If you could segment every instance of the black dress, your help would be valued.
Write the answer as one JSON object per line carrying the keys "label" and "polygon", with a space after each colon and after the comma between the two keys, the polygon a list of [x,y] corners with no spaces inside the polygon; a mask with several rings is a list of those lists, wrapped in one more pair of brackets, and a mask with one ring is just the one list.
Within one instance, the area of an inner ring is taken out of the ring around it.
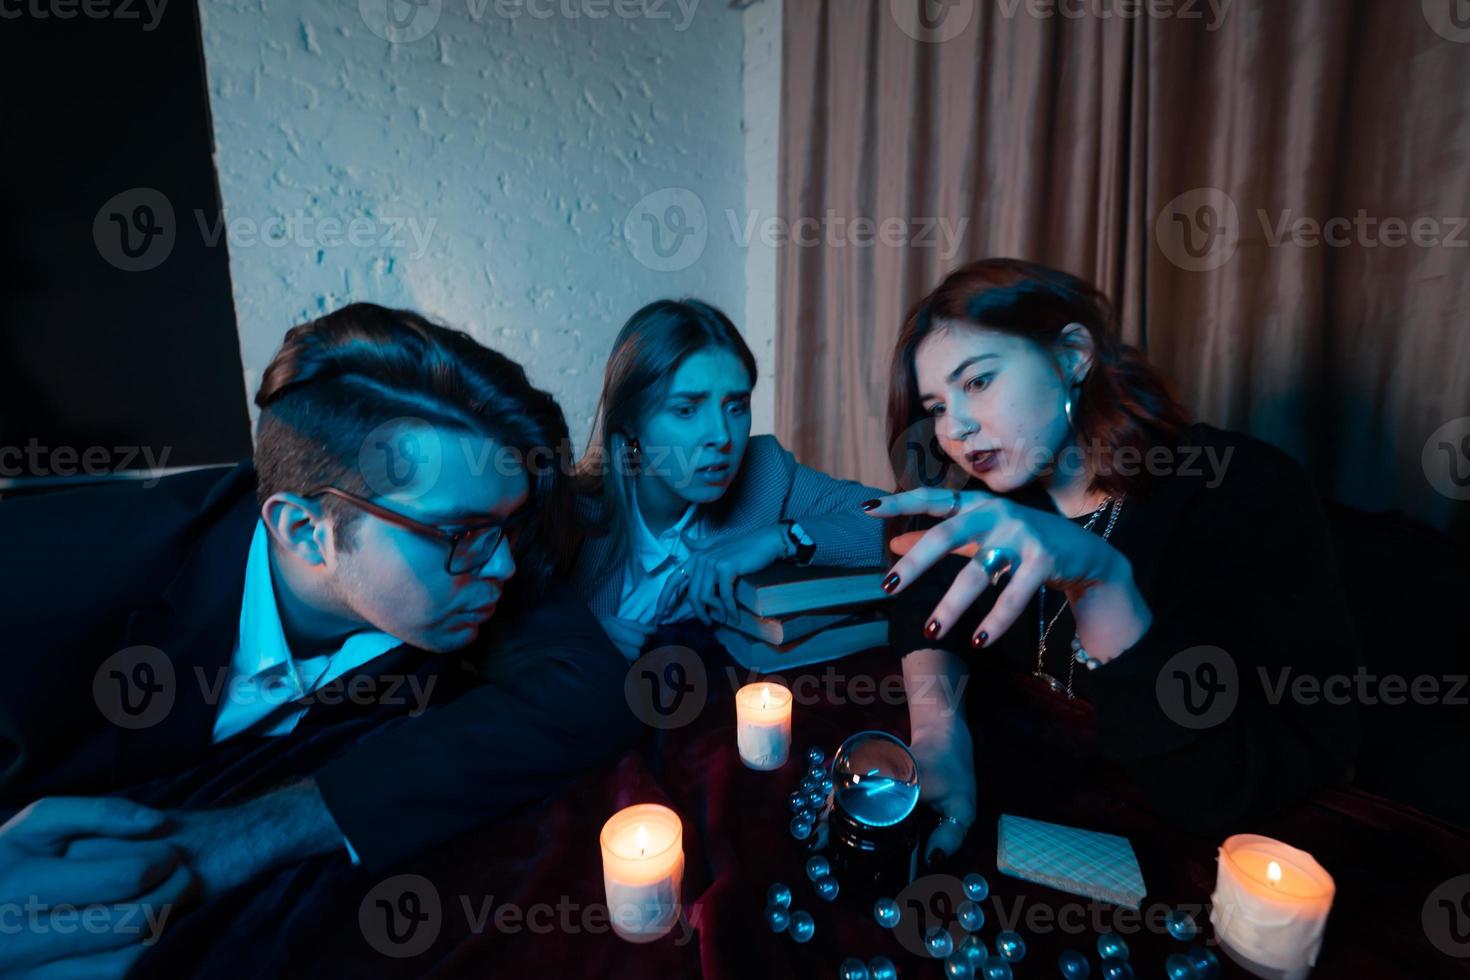
{"label": "black dress", "polygon": [[[1137,584],[1154,617],[1148,633],[1116,659],[1090,672],[1078,664],[1073,673],[1073,693],[1092,707],[1096,752],[1119,767],[1155,813],[1205,826],[1225,826],[1280,808],[1316,788],[1349,779],[1359,740],[1358,711],[1337,685],[1313,689],[1313,683],[1353,675],[1362,659],[1349,617],[1320,500],[1304,471],[1280,450],[1253,438],[1198,423],[1183,434],[1179,450],[1143,496],[1126,499],[1109,541],[1128,558]],[[991,587],[938,642],[923,638],[923,626],[966,558],[950,555],[908,586],[890,605],[890,641],[896,653],[938,647],[960,654],[980,677],[1001,667],[1027,675],[1035,671],[1039,630],[1037,595],[1015,625],[984,650],[973,650],[969,641],[1000,590]],[[1066,682],[1075,624],[1068,608],[1048,636],[1044,672]],[[980,763],[987,712],[976,708],[994,684],[970,683],[967,698]],[[1032,485],[1009,496],[1020,503],[1056,513],[1045,489]],[[1064,602],[1061,593],[1046,589],[1046,621],[1050,622]],[[1105,511],[1092,531],[1101,535],[1109,515]],[[934,518],[922,518],[913,527],[932,526]]]}

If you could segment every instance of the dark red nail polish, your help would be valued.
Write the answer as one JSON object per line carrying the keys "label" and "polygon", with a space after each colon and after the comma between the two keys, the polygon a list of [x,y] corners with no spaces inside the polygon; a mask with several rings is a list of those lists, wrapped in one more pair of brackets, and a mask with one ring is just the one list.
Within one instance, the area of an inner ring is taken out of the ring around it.
{"label": "dark red nail polish", "polygon": [[982,630],[972,638],[972,645],[978,649],[985,646],[988,640],[988,631]]}
{"label": "dark red nail polish", "polygon": [[925,637],[932,640],[937,637],[941,628],[940,622],[936,619],[931,619],[924,628],[924,633]]}
{"label": "dark red nail polish", "polygon": [[881,501],[877,499],[871,499],[863,502],[861,505],[862,509],[866,511],[870,511],[880,506]]}
{"label": "dark red nail polish", "polygon": [[896,589],[900,582],[900,577],[895,573],[891,573],[882,581],[881,586],[884,591],[891,594]]}

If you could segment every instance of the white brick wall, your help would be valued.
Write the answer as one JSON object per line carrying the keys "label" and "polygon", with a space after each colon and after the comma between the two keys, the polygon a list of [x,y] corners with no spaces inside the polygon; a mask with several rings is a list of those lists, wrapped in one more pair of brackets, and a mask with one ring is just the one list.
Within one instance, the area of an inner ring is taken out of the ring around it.
{"label": "white brick wall", "polygon": [[[717,0],[604,0],[422,0],[417,10],[402,0],[201,0],[204,44],[236,309],[249,393],[288,326],[356,299],[407,306],[464,329],[526,364],[534,381],[558,395],[580,449],[589,429],[605,358],[618,327],[637,306],[664,295],[700,295],[746,324],[747,257],[737,240],[746,194],[747,135],[740,124],[751,106],[741,87],[745,25],[780,8],[766,1],[742,14]],[[689,228],[698,206],[705,210],[708,239],[664,237],[662,256],[648,237],[659,222]],[[761,309],[750,340],[769,376],[772,327]],[[761,191],[774,203],[774,148],[761,144],[748,153],[770,185]],[[396,36],[383,15],[388,3],[410,23]],[[689,204],[689,195],[669,188],[687,188],[697,201],[679,223],[668,204]],[[755,60],[770,65],[769,38]],[[644,3],[644,17],[621,16]]]}

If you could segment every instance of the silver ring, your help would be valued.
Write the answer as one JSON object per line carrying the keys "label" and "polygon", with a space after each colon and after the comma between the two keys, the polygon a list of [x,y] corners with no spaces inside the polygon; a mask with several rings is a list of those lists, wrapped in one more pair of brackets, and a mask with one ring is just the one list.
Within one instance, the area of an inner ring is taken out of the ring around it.
{"label": "silver ring", "polygon": [[967,829],[961,821],[952,816],[948,815],[941,817],[939,823],[943,823],[947,822],[952,823],[964,833]]}
{"label": "silver ring", "polygon": [[1012,552],[998,548],[989,548],[979,556],[980,563],[992,586],[997,585],[1004,575],[1014,572],[1019,563],[1019,557]]}
{"label": "silver ring", "polygon": [[952,490],[953,497],[953,501],[949,510],[943,515],[942,520],[946,520],[956,515],[961,507],[961,494],[959,490]]}

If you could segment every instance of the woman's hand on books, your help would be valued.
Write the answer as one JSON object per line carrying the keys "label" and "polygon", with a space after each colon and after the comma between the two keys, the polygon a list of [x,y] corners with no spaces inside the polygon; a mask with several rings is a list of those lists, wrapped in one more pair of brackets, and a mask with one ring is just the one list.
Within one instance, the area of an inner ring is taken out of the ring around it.
{"label": "woman's hand on books", "polygon": [[675,568],[667,581],[660,597],[655,618],[661,622],[687,594],[693,612],[706,626],[718,622],[729,624],[739,620],[739,610],[735,594],[735,582],[740,577],[764,569],[786,554],[787,541],[785,530],[779,525],[772,525],[759,531],[716,541],[691,540],[687,542],[691,551],[690,558]]}
{"label": "woman's hand on books", "polygon": [[599,622],[614,645],[629,663],[637,660],[648,637],[655,628],[653,624],[611,616],[598,617]]}

